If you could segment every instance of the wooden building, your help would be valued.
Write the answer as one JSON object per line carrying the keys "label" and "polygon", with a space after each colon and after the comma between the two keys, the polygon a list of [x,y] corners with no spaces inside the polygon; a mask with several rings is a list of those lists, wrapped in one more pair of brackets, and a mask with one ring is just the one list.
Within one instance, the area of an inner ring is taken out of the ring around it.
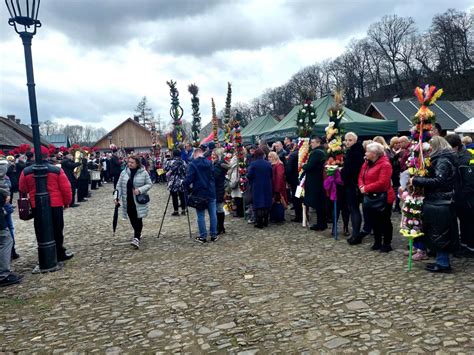
{"label": "wooden building", "polygon": [[[32,131],[30,127],[26,125],[21,123],[20,119],[16,118],[15,115],[8,115],[7,118],[0,116],[0,148],[6,152],[17,147],[22,144],[28,144],[33,148],[33,135]],[[41,136],[41,144],[47,147],[49,144],[49,142]]]}
{"label": "wooden building", "polygon": [[[110,151],[110,145],[113,144],[127,152],[149,152],[151,148],[152,142],[151,132],[132,118],[128,118],[119,125],[105,135],[94,144],[94,147],[98,148],[99,151]],[[158,144],[164,146],[166,145],[162,137],[158,137]]]}

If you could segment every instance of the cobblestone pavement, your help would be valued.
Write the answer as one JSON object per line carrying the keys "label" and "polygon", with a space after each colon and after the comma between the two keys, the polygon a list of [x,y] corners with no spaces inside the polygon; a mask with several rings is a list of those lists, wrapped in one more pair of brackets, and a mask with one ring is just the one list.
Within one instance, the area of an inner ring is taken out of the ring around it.
{"label": "cobblestone pavement", "polygon": [[[386,255],[370,251],[370,237],[362,245],[351,247],[343,239],[335,241],[326,233],[317,234],[291,222],[259,231],[238,218],[227,217],[225,236],[217,242],[200,245],[188,239],[186,216],[165,218],[164,237],[155,239],[168,194],[164,187],[155,185],[151,192],[153,211],[145,221],[143,245],[137,252],[128,245],[132,232],[129,222],[120,220],[116,237],[111,234],[112,204],[112,187],[109,183],[78,208],[65,211],[66,245],[77,254],[60,272],[33,276],[30,272],[37,259],[32,223],[17,221],[18,247],[21,258],[13,264],[14,270],[26,275],[22,284],[0,290],[0,351],[39,352],[67,351],[113,353],[162,352],[262,354],[266,353],[365,352],[373,354],[392,352],[451,352],[474,353],[474,259],[457,259],[453,261],[454,273],[445,275],[429,274],[423,270],[424,263],[415,263],[412,273],[406,272],[405,242],[399,235],[395,239],[395,251]],[[192,210],[192,225],[194,233],[198,230]]]}

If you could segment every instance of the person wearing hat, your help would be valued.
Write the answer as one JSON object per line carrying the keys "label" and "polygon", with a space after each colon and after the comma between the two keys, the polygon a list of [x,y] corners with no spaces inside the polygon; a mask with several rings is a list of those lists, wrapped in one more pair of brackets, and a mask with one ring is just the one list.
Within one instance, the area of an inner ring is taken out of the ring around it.
{"label": "person wearing hat", "polygon": [[8,168],[8,162],[3,159],[0,162],[0,287],[6,286],[18,283],[21,281],[21,277],[16,275],[11,272],[10,267],[12,253],[13,241],[8,230],[8,226],[4,209],[10,198],[10,192],[6,185],[5,179]]}
{"label": "person wearing hat", "polygon": [[61,163],[61,166],[67,177],[71,185],[72,199],[70,207],[72,208],[80,206],[79,205],[75,203],[75,199],[77,187],[77,180],[75,175],[74,174],[74,169],[82,165],[82,163],[80,162],[74,162],[74,160],[73,156],[71,152],[67,152],[65,157],[64,158]]}
{"label": "person wearing hat", "polygon": [[[41,154],[43,161],[47,168],[47,179],[46,183],[50,201],[52,221],[52,225],[58,261],[64,261],[72,258],[74,254],[66,251],[63,245],[64,241],[64,237],[63,233],[64,225],[63,210],[71,204],[72,198],[72,192],[70,183],[63,169],[50,164],[46,161],[48,156],[48,149],[41,146]],[[33,210],[35,232],[37,236],[40,232],[39,227],[38,211],[36,211],[36,203],[35,199],[36,189],[36,184],[33,172],[33,166],[29,166],[24,169],[20,177],[19,184],[19,191],[29,195],[31,205]]]}

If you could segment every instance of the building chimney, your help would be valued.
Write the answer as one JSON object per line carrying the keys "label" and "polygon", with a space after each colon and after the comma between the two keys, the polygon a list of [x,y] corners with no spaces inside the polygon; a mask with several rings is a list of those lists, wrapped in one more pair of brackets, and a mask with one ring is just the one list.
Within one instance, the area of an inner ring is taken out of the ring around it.
{"label": "building chimney", "polygon": [[134,115],[134,119],[133,117],[134,121],[136,121],[138,124],[139,122],[140,117],[138,115]]}
{"label": "building chimney", "polygon": [[7,119],[8,119],[13,122],[15,122],[15,115],[7,115]]}
{"label": "building chimney", "polygon": [[21,119],[15,119],[15,121],[17,124],[21,124]]}

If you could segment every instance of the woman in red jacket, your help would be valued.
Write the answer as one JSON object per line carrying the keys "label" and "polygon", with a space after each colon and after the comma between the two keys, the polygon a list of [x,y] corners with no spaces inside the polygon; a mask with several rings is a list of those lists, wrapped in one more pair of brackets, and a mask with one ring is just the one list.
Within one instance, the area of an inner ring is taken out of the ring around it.
{"label": "woman in red jacket", "polygon": [[[269,161],[272,165],[272,195],[274,203],[281,203],[281,204],[285,210],[288,205],[288,199],[287,195],[285,173],[285,169],[284,165],[276,152],[270,152],[268,156]],[[274,222],[280,222],[284,221],[284,210],[283,212],[283,217],[273,216],[272,215]]]}
{"label": "woman in red jacket", "polygon": [[370,220],[373,221],[374,238],[376,240],[370,249],[388,253],[392,250],[391,244],[393,231],[391,216],[392,205],[395,199],[395,194],[391,185],[392,166],[389,160],[385,155],[384,147],[379,143],[374,142],[367,146],[365,156],[366,160],[361,169],[358,181],[360,191],[364,194],[364,208],[367,208]]}

